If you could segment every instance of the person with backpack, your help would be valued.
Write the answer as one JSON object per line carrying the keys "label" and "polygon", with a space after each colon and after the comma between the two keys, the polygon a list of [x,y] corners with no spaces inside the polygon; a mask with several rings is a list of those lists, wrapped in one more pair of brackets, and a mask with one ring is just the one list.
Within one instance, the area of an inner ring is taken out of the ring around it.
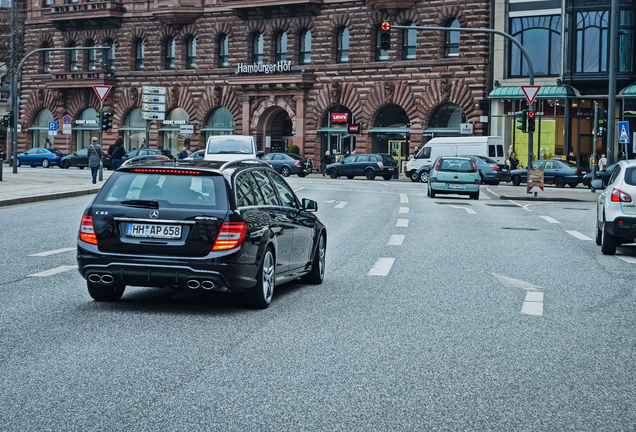
{"label": "person with backpack", "polygon": [[97,137],[93,137],[91,142],[88,148],[88,166],[90,167],[92,176],[92,183],[96,185],[97,175],[103,154],[101,146],[99,145]]}

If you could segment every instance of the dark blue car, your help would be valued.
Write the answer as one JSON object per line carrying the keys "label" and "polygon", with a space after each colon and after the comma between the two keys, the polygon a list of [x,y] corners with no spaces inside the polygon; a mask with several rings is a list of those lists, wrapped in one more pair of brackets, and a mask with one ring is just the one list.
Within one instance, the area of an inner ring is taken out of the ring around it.
{"label": "dark blue car", "polygon": [[[47,168],[52,165],[59,165],[61,160],[66,154],[56,150],[52,150],[44,148],[36,148],[38,147],[27,150],[26,152],[17,155],[17,166],[26,165],[30,165],[33,167],[41,166]],[[11,159],[12,162],[13,157]]]}
{"label": "dark blue car", "polygon": [[311,172],[311,167],[309,163],[309,160],[293,153],[270,153],[261,157],[260,159],[270,164],[273,169],[280,173],[283,177],[287,177],[292,174],[296,174],[300,177],[304,177]]}
{"label": "dark blue car", "polygon": [[[587,170],[577,167],[573,162],[557,160],[538,160],[533,163],[533,169],[544,169],[544,184],[553,184],[558,188],[563,188],[566,184],[571,187],[575,187],[582,182]],[[511,180],[513,185],[517,186],[521,183],[527,183],[527,168],[524,168],[511,171]]]}

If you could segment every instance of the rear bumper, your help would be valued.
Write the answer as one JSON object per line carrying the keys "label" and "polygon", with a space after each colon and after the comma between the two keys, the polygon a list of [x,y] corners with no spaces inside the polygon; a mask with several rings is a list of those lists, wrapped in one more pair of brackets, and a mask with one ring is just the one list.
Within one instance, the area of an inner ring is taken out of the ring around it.
{"label": "rear bumper", "polygon": [[460,194],[464,194],[476,192],[480,190],[480,184],[470,184],[463,183],[465,189],[452,189],[448,188],[449,183],[443,182],[431,182],[431,189],[437,192],[441,193]]}
{"label": "rear bumper", "polygon": [[[626,217],[620,216],[615,219],[612,223],[606,223],[609,233],[614,236],[625,239],[636,239],[636,217]],[[622,220],[622,224],[620,223]]]}

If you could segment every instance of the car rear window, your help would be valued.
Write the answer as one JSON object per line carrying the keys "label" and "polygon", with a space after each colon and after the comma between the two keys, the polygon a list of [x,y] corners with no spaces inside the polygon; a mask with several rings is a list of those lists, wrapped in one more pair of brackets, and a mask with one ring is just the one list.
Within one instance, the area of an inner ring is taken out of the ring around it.
{"label": "car rear window", "polygon": [[223,176],[214,176],[179,174],[154,174],[127,172],[113,173],[113,181],[106,182],[96,199],[97,203],[119,203],[130,200],[142,200],[157,201],[161,207],[202,207],[218,209],[227,209],[227,198]]}
{"label": "car rear window", "polygon": [[624,179],[627,184],[634,186],[636,186],[636,167],[630,167],[625,170],[625,174]]}
{"label": "car rear window", "polygon": [[439,163],[439,171],[460,172],[474,172],[471,161],[470,159],[448,158],[440,158]]}
{"label": "car rear window", "polygon": [[577,166],[576,164],[570,161],[558,161],[568,166],[569,167],[576,168]]}
{"label": "car rear window", "polygon": [[381,155],[383,163],[392,164],[396,164],[396,162],[394,158],[388,155],[383,154]]}
{"label": "car rear window", "polygon": [[238,137],[234,138],[212,139],[207,143],[206,150],[208,154],[251,154],[255,153],[253,146],[252,141],[249,137]]}

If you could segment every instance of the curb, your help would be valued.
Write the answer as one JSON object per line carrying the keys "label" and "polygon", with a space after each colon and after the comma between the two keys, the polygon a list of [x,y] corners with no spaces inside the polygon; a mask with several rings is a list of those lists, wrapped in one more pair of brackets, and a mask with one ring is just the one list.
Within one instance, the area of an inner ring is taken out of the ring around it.
{"label": "curb", "polygon": [[38,202],[59,199],[88,195],[97,193],[102,188],[94,188],[90,189],[66,192],[56,193],[45,195],[30,196],[28,197],[0,200],[0,207],[16,205],[28,203]]}
{"label": "curb", "polygon": [[548,202],[596,202],[594,201],[590,201],[571,198],[560,198],[536,197],[538,198],[532,197],[525,197],[507,196],[499,196],[499,199],[503,200],[524,201]]}

